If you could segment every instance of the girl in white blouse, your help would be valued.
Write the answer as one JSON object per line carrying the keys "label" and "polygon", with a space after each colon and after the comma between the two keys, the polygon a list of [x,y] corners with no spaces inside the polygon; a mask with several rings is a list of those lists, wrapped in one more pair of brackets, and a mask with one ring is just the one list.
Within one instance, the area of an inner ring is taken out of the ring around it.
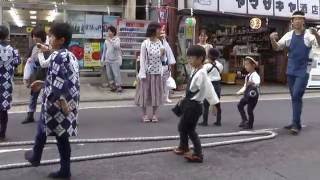
{"label": "girl in white blouse", "polygon": [[[238,95],[243,94],[245,95],[241,98],[241,99],[238,105],[238,109],[240,113],[242,120],[242,121],[239,126],[243,128],[244,129],[253,129],[254,117],[254,110],[257,104],[259,96],[260,77],[256,70],[255,70],[258,65],[257,61],[251,57],[247,56],[246,58],[245,56],[245,68],[248,73],[248,75],[246,75],[245,82],[244,86],[237,92]],[[244,110],[244,108],[247,104],[247,111],[249,118],[249,120]]]}

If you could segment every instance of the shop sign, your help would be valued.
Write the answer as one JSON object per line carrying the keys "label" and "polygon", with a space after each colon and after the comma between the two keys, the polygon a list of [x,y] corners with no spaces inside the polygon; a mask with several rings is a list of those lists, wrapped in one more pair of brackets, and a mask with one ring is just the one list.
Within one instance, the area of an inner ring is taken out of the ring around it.
{"label": "shop sign", "polygon": [[115,16],[109,16],[105,15],[104,17],[103,15],[103,38],[105,39],[107,36],[107,28],[110,26],[118,27],[117,26],[119,19],[119,17]]}
{"label": "shop sign", "polygon": [[101,49],[100,42],[85,42],[84,45],[84,67],[99,67],[101,65],[100,62],[100,55]]}
{"label": "shop sign", "polygon": [[275,0],[275,6],[274,10],[275,12],[275,16],[284,17],[291,17],[293,12],[294,12],[298,10],[298,5],[297,0]]}
{"label": "shop sign", "polygon": [[167,26],[168,18],[168,11],[167,7],[161,7],[157,9],[158,17],[158,21],[161,25],[163,28],[163,26]]}
{"label": "shop sign", "polygon": [[319,0],[299,0],[299,10],[303,11],[304,12],[307,19],[314,19],[319,20],[320,16],[319,11]]}
{"label": "shop sign", "polygon": [[236,13],[246,14],[247,12],[247,0],[221,0],[219,1],[220,7],[220,12],[225,13],[223,12]]}
{"label": "shop sign", "polygon": [[194,8],[197,9],[209,11],[218,11],[218,0],[194,0],[193,3]]}
{"label": "shop sign", "polygon": [[250,27],[253,29],[260,29],[262,25],[262,22],[260,18],[252,18],[250,21]]}
{"label": "shop sign", "polygon": [[102,15],[100,15],[86,14],[86,24],[84,28],[85,36],[86,38],[95,39],[101,39],[102,37]]}
{"label": "shop sign", "polygon": [[250,14],[261,15],[265,15],[272,16],[273,14],[273,0],[248,0],[248,13]]}
{"label": "shop sign", "polygon": [[[285,17],[291,17],[293,12],[300,10],[305,12],[307,19],[313,19],[317,20],[320,19],[320,0],[213,0],[198,0],[193,2],[193,8],[197,10],[214,11],[212,12],[231,13],[248,14],[257,15],[272,16]],[[218,8],[214,7],[219,4]]]}

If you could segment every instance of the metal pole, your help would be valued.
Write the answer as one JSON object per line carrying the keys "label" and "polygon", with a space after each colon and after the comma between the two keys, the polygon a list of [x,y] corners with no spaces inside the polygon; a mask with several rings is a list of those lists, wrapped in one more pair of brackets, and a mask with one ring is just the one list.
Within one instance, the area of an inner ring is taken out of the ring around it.
{"label": "metal pole", "polygon": [[146,0],[146,20],[150,20],[149,7],[149,0]]}
{"label": "metal pole", "polygon": [[3,23],[3,9],[1,3],[0,5],[0,25],[4,24]]}
{"label": "metal pole", "polygon": [[[66,22],[67,22],[67,11],[64,7],[63,9],[63,21]],[[67,2],[68,1],[64,0],[63,4],[66,4]]]}

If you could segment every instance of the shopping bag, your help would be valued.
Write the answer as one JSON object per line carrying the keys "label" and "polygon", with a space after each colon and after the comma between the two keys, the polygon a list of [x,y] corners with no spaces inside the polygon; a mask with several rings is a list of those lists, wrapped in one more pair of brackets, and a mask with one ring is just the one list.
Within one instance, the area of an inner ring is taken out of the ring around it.
{"label": "shopping bag", "polygon": [[176,89],[176,84],[174,79],[170,76],[166,82],[167,87],[170,89]]}

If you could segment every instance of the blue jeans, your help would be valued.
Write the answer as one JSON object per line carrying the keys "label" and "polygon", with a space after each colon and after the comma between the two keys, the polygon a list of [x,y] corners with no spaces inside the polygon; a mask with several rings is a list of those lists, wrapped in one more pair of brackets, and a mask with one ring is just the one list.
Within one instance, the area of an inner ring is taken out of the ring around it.
{"label": "blue jeans", "polygon": [[32,92],[31,90],[30,96],[30,100],[28,108],[28,112],[36,112],[37,102],[38,97],[40,93],[40,91],[38,92]]}
{"label": "blue jeans", "polygon": [[309,74],[306,74],[305,77],[300,77],[289,75],[288,76],[288,83],[291,96],[292,104],[292,125],[296,128],[301,129],[301,116],[303,103],[302,100],[308,82],[309,76]]}

